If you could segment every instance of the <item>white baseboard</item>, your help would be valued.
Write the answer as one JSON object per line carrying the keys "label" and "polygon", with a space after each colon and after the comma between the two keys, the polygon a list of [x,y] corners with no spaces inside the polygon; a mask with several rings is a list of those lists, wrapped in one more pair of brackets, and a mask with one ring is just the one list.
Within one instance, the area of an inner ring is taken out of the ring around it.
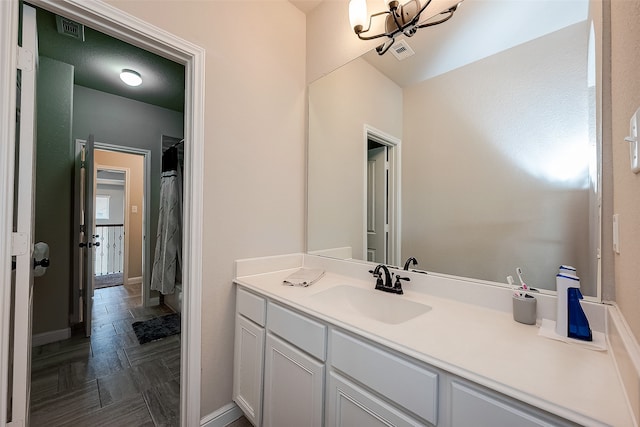
{"label": "white baseboard", "polygon": [[33,335],[32,338],[32,347],[38,346],[50,343],[67,339],[71,337],[71,328],[66,328],[64,329],[56,330]]}
{"label": "white baseboard", "polygon": [[214,412],[202,418],[200,424],[203,427],[222,427],[226,426],[236,420],[240,418],[243,414],[240,408],[236,404],[232,402],[220,408]]}
{"label": "white baseboard", "polygon": [[129,285],[138,284],[142,283],[142,276],[138,276],[140,277],[129,277],[127,280],[127,284]]}

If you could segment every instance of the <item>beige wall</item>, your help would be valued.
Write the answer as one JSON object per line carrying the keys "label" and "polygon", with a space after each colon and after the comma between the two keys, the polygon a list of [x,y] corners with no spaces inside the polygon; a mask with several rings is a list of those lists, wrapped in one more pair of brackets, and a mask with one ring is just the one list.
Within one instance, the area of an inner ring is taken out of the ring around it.
{"label": "beige wall", "polygon": [[365,169],[367,150],[364,138],[364,124],[369,125],[398,139],[402,138],[402,89],[362,59],[356,59],[328,76],[313,83],[309,88],[309,102],[308,195],[308,251],[346,247],[351,247],[354,258],[365,259],[364,236]]}
{"label": "beige wall", "polygon": [[589,149],[589,105],[586,62],[588,25],[584,21],[412,86],[406,87],[404,93],[403,195],[402,200],[402,257],[416,256],[424,269],[502,283],[519,266],[523,268],[528,283],[538,288],[555,289],[555,277],[559,264],[575,265],[582,280],[582,290],[585,295],[597,295],[595,276],[588,266],[595,263],[595,253],[589,258],[589,176],[584,157],[571,176],[572,156],[579,156]]}
{"label": "beige wall", "polygon": [[[129,183],[129,205],[125,205],[125,216],[127,211],[129,212],[129,227],[128,278],[142,277],[142,256],[144,204],[144,156],[100,150],[95,150],[95,165],[101,167],[114,167],[127,168],[130,170]],[[137,206],[137,213],[131,212],[131,206]]]}
{"label": "beige wall", "polygon": [[296,252],[304,250],[305,162],[305,16],[288,1],[108,1],[114,6],[206,49],[205,137],[204,158],[205,169],[203,202],[204,206],[202,325],[202,416],[206,415],[231,402],[234,319],[233,260],[240,258]]}
{"label": "beige wall", "polygon": [[[365,53],[381,43],[381,39],[366,41],[359,40],[355,35],[349,22],[348,13],[349,0],[325,0],[309,13],[307,17],[307,82],[312,82]],[[379,10],[382,4],[381,0],[367,0],[368,11]]]}
{"label": "beige wall", "polygon": [[[640,65],[640,57],[637,52],[640,41],[640,0],[615,0],[611,2],[611,62],[612,132],[614,187],[614,213],[620,214],[620,254],[614,256],[615,268],[615,289],[616,301],[637,339],[640,339],[640,252],[640,174],[635,174],[630,171],[629,149],[624,139],[629,134],[629,119],[640,105],[640,81],[637,76]],[[605,218],[603,227],[611,227],[611,218]]]}

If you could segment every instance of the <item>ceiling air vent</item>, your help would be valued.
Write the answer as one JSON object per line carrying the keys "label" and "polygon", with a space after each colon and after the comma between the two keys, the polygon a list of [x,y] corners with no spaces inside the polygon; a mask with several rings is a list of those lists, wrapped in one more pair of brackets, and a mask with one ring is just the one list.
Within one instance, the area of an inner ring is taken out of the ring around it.
{"label": "ceiling air vent", "polygon": [[56,15],[56,20],[57,30],[59,34],[65,35],[79,40],[84,41],[84,26],[74,21]]}
{"label": "ceiling air vent", "polygon": [[395,42],[393,46],[391,46],[390,50],[393,55],[400,61],[414,55],[415,53],[405,40],[400,40]]}

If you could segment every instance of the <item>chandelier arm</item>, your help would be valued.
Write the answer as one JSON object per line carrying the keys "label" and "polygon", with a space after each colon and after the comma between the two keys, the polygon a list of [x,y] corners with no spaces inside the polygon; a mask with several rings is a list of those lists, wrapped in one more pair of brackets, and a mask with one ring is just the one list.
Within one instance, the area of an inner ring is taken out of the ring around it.
{"label": "chandelier arm", "polygon": [[453,17],[454,13],[456,10],[457,6],[455,6],[447,11],[440,13],[444,14],[448,13],[449,15],[444,18],[440,19],[440,20],[416,25],[417,28],[424,28],[432,26],[438,25],[447,21]]}
{"label": "chandelier arm", "polygon": [[420,16],[425,9],[429,6],[432,1],[433,0],[427,0],[425,3],[416,14],[413,18],[405,27],[405,28],[411,25],[415,25],[418,23],[419,19]]}
{"label": "chandelier arm", "polygon": [[379,56],[381,56],[385,54],[394,43],[395,42],[395,38],[393,36],[391,39],[390,37],[390,42],[388,41],[383,44],[376,47],[375,49]]}
{"label": "chandelier arm", "polygon": [[374,14],[369,17],[369,21],[367,29],[361,31],[355,34],[362,40],[370,40],[382,37],[392,37],[399,31],[387,32],[371,36],[363,36],[362,34],[369,32],[371,29],[373,19],[377,16],[389,14],[389,11],[379,12]]}
{"label": "chandelier arm", "polygon": [[[397,30],[398,32],[403,31],[404,27],[405,26],[401,25],[398,19],[399,18],[396,12],[398,11],[398,10],[397,6],[396,8],[390,10],[391,15],[392,15],[397,28]],[[430,1],[432,0],[428,0]]]}

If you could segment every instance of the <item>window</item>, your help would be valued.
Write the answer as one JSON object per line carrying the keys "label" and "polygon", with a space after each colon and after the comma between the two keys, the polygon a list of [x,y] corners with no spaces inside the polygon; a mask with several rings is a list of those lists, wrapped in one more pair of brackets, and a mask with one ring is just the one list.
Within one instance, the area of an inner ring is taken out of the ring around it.
{"label": "window", "polygon": [[95,208],[95,219],[102,219],[109,220],[109,208],[110,196],[106,195],[96,195]]}

